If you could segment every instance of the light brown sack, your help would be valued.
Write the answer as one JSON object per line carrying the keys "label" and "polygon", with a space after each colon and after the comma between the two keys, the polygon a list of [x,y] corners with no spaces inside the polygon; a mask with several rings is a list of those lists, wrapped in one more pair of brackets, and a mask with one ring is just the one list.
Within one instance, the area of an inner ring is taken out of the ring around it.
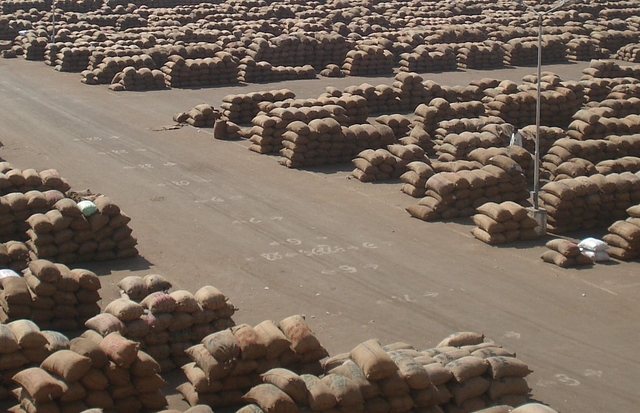
{"label": "light brown sack", "polygon": [[100,348],[106,353],[110,360],[114,362],[118,367],[129,368],[136,359],[140,344],[125,338],[118,332],[114,332],[108,334],[99,344]]}
{"label": "light brown sack", "polygon": [[294,352],[302,354],[312,352],[317,350],[323,348],[311,329],[301,315],[294,315],[281,320],[278,326],[291,343],[291,347]]}
{"label": "light brown sack", "polygon": [[260,384],[254,387],[242,397],[242,400],[247,403],[255,403],[266,413],[297,413],[298,409],[293,400],[284,392],[273,385],[265,383],[266,384]]}
{"label": "light brown sack", "polygon": [[41,363],[40,367],[53,374],[64,379],[67,382],[73,382],[78,380],[86,374],[92,366],[92,361],[87,357],[78,354],[71,350],[59,350],[48,357]]}
{"label": "light brown sack", "polygon": [[362,343],[357,346],[350,352],[350,356],[363,372],[368,380],[379,380],[391,376],[394,372],[398,370],[398,367],[393,361],[390,356],[386,353],[377,339],[372,339]]}
{"label": "light brown sack", "polygon": [[336,407],[337,401],[334,395],[328,387],[318,377],[308,374],[304,374],[300,376],[304,381],[308,392],[308,399],[307,403],[312,411],[324,411]]}
{"label": "light brown sack", "polygon": [[283,333],[272,320],[265,320],[253,328],[258,337],[258,341],[267,348],[265,359],[272,360],[277,358],[290,348],[291,343]]}
{"label": "light brown sack", "polygon": [[23,388],[36,403],[45,403],[59,398],[63,392],[63,388],[59,380],[57,380],[43,369],[35,367],[33,367],[21,371],[13,376],[12,380]]}

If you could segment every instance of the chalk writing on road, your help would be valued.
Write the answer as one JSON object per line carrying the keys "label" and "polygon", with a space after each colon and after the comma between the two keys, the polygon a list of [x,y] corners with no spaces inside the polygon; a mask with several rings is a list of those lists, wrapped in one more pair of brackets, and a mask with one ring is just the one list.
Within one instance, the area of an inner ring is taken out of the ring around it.
{"label": "chalk writing on road", "polygon": [[[360,250],[360,248],[373,249],[379,248],[375,243],[364,242],[361,247],[354,245],[350,245],[345,247],[336,245],[320,244],[314,246],[309,249],[299,249],[297,253],[272,252],[261,253],[260,256],[268,261],[276,261],[287,258],[292,258],[301,256],[312,257],[346,253],[352,251]],[[289,238],[285,241],[292,245],[302,245],[302,241],[295,238]],[[374,270],[378,268],[378,264],[367,264],[366,268]],[[269,246],[277,246],[282,244],[278,242],[270,242]],[[248,261],[253,261],[253,258],[244,258]]]}

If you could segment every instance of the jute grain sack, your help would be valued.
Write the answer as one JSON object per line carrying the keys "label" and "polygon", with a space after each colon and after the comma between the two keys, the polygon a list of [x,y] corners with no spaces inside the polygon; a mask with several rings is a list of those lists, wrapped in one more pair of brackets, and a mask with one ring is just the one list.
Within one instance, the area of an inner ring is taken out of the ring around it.
{"label": "jute grain sack", "polygon": [[277,359],[281,355],[288,349],[290,348],[291,343],[284,334],[272,320],[265,320],[253,328],[257,335],[259,343],[267,347],[267,351],[265,357],[269,360]]}
{"label": "jute grain sack", "polygon": [[298,408],[292,399],[285,393],[274,385],[265,383],[254,387],[242,397],[242,400],[247,403],[255,403],[266,413],[298,413]]}
{"label": "jute grain sack", "polygon": [[24,354],[23,352],[16,352],[8,354],[0,354],[0,371],[15,370],[19,369],[32,362]]}
{"label": "jute grain sack", "polygon": [[77,279],[79,284],[82,289],[93,291],[98,291],[101,287],[100,280],[96,274],[89,270],[85,269],[80,269],[76,268],[71,270],[70,272],[75,279]]}
{"label": "jute grain sack", "polygon": [[44,233],[50,233],[53,229],[53,224],[49,220],[46,215],[41,213],[37,213],[31,215],[27,220],[27,222],[31,228],[39,234]]}
{"label": "jute grain sack", "polygon": [[381,391],[377,381],[370,381],[366,378],[364,373],[356,363],[352,360],[348,358],[343,364],[328,371],[328,373],[336,374],[344,376],[351,380],[359,389],[364,399],[369,399],[380,395]]}
{"label": "jute grain sack", "polygon": [[29,320],[21,319],[8,323],[7,326],[14,335],[21,349],[32,349],[46,346],[48,340],[42,335],[40,330],[36,324]]}
{"label": "jute grain sack", "polygon": [[364,373],[366,378],[370,380],[379,380],[388,377],[398,370],[398,366],[393,361],[390,356],[386,353],[377,339],[372,339],[362,343],[357,346],[350,352],[350,356],[353,360],[360,368]]}
{"label": "jute grain sack", "polygon": [[64,379],[67,382],[73,382],[78,380],[85,375],[92,366],[92,360],[77,353],[71,350],[61,350],[52,354],[41,363],[40,367],[53,374]]}
{"label": "jute grain sack", "polygon": [[13,376],[12,380],[19,384],[29,395],[36,403],[45,403],[57,399],[62,395],[63,391],[61,383],[47,372],[41,368],[33,367],[21,371]]}
{"label": "jute grain sack", "polygon": [[104,312],[108,313],[113,315],[122,321],[130,321],[138,319],[143,315],[144,311],[143,307],[139,304],[127,298],[119,298],[112,301],[105,307]]}
{"label": "jute grain sack", "polygon": [[199,304],[195,298],[194,294],[188,291],[184,290],[178,290],[170,293],[171,297],[176,301],[176,305],[175,311],[180,312],[184,312],[191,313],[195,312],[199,310]]}
{"label": "jute grain sack", "polygon": [[238,341],[235,337],[230,329],[226,329],[209,335],[203,338],[201,342],[210,354],[217,360],[222,363],[240,358],[240,347]]}
{"label": "jute grain sack", "polygon": [[60,380],[61,384],[63,388],[63,394],[59,399],[59,403],[63,405],[77,401],[82,400],[86,395],[86,390],[80,381],[67,382],[63,380]]}
{"label": "jute grain sack", "polygon": [[308,398],[307,403],[312,411],[324,411],[336,407],[337,401],[334,395],[328,387],[317,376],[306,374],[299,376],[303,379],[308,392]]}
{"label": "jute grain sack", "polygon": [[470,378],[484,374],[488,367],[488,363],[482,358],[471,356],[466,356],[449,363],[444,367],[451,371],[454,377],[458,383],[464,382]]}
{"label": "jute grain sack", "polygon": [[493,357],[489,357],[485,359],[489,363],[488,373],[494,380],[498,380],[504,377],[510,376],[521,377],[525,377],[532,372],[525,363],[520,360],[513,357],[495,356]]}
{"label": "jute grain sack", "polygon": [[10,354],[19,351],[20,347],[16,338],[11,329],[4,324],[0,324],[0,354]]}
{"label": "jute grain sack", "polygon": [[481,241],[486,243],[490,245],[496,245],[503,244],[507,242],[506,238],[505,233],[501,233],[499,232],[491,234],[478,227],[476,227],[470,231],[473,236]]}
{"label": "jute grain sack", "polygon": [[567,257],[560,253],[556,251],[552,250],[548,250],[541,255],[541,259],[545,262],[549,263],[554,264],[562,268],[568,268],[576,265],[575,259]]}
{"label": "jute grain sack", "polygon": [[471,355],[482,358],[495,357],[509,357],[514,358],[516,357],[516,353],[504,348],[500,347],[487,347],[474,351]]}
{"label": "jute grain sack", "polygon": [[458,406],[468,400],[481,395],[489,389],[490,384],[489,380],[479,376],[472,377],[461,383],[456,383],[449,386],[449,389],[452,395],[454,401]]}
{"label": "jute grain sack", "polygon": [[475,345],[479,344],[483,342],[485,337],[484,334],[473,332],[457,332],[450,335],[441,341],[435,348],[449,347],[447,346],[456,347],[470,345]]}
{"label": "jute grain sack", "polygon": [[410,393],[411,390],[404,378],[400,376],[399,371],[395,371],[389,376],[382,379],[378,381],[380,388],[382,396],[386,398],[390,398],[402,396]]}
{"label": "jute grain sack", "polygon": [[99,346],[116,365],[123,368],[129,368],[136,359],[136,357],[140,344],[125,338],[118,332],[114,332],[109,334],[100,342]]}
{"label": "jute grain sack", "polygon": [[575,257],[580,254],[580,250],[577,244],[567,240],[558,238],[551,240],[546,243],[546,247],[553,250],[558,252],[566,257]]}
{"label": "jute grain sack", "polygon": [[204,345],[199,344],[191,347],[185,350],[185,354],[204,372],[209,381],[213,381],[221,379],[229,375],[232,367],[229,364],[220,362],[214,358]]}
{"label": "jute grain sack", "polygon": [[494,202],[488,202],[476,208],[479,214],[483,214],[489,217],[498,222],[506,221],[513,218],[507,209],[502,207],[501,205]]}
{"label": "jute grain sack", "polygon": [[416,361],[412,356],[396,351],[391,351],[389,354],[398,368],[399,375],[403,378],[411,389],[418,390],[427,388],[432,384],[428,373],[422,365]]}
{"label": "jute grain sack", "polygon": [[29,262],[29,269],[31,273],[42,281],[47,282],[53,282],[57,281],[60,276],[60,272],[59,268],[55,266],[55,264],[49,261],[42,259],[37,259]]}
{"label": "jute grain sack", "polygon": [[218,289],[214,287],[209,285],[201,288],[195,293],[195,298],[204,308],[212,310],[218,310],[224,307],[226,304],[227,299]]}
{"label": "jute grain sack", "polygon": [[405,395],[401,396],[388,398],[388,402],[390,406],[390,412],[407,412],[412,410],[416,405],[413,399],[410,395]]}
{"label": "jute grain sack", "polygon": [[150,376],[157,374],[161,372],[160,366],[156,360],[144,351],[140,350],[137,353],[136,358],[130,367],[130,371],[133,376],[141,377]]}
{"label": "jute grain sack", "polygon": [[282,368],[274,368],[260,375],[264,383],[270,383],[277,387],[291,397],[297,404],[305,404],[307,401],[309,396],[304,379],[292,371]]}
{"label": "jute grain sack", "polygon": [[223,385],[221,381],[209,380],[206,376],[204,371],[197,366],[195,362],[191,362],[182,366],[181,368],[188,380],[193,386],[197,392],[204,393],[212,393],[221,391],[223,389]]}
{"label": "jute grain sack", "polygon": [[174,311],[176,306],[175,300],[171,296],[165,292],[161,291],[157,291],[150,294],[141,301],[140,304],[143,307],[148,309],[152,313],[170,313]]}
{"label": "jute grain sack", "polygon": [[474,224],[484,231],[490,234],[505,232],[507,230],[503,224],[496,221],[492,218],[486,215],[482,214],[475,214],[472,218]]}
{"label": "jute grain sack", "polygon": [[163,291],[168,291],[173,285],[163,276],[159,274],[147,274],[143,279],[147,287],[147,290],[149,294],[156,292]]}
{"label": "jute grain sack", "polygon": [[93,330],[97,332],[102,336],[106,336],[111,333],[116,332],[126,335],[127,331],[125,324],[115,316],[109,313],[101,313],[89,319],[84,323],[86,327]]}
{"label": "jute grain sack", "polygon": [[29,292],[28,284],[26,279],[21,277],[7,277],[2,280],[2,289],[0,292],[0,296],[5,303],[11,305],[19,305],[30,306],[31,302],[31,296]]}
{"label": "jute grain sack", "polygon": [[322,346],[304,319],[301,315],[294,315],[281,320],[278,326],[291,343],[291,347],[294,352],[301,354],[313,352],[323,347]]}
{"label": "jute grain sack", "polygon": [[139,301],[143,299],[148,295],[148,292],[146,284],[142,278],[138,276],[128,276],[119,281],[117,285],[123,292],[133,300]]}
{"label": "jute grain sack", "polygon": [[140,393],[146,393],[153,392],[158,389],[162,387],[166,384],[165,380],[158,374],[153,374],[149,376],[136,376],[132,377],[132,383],[134,388]]}
{"label": "jute grain sack", "polygon": [[492,380],[488,392],[489,397],[493,400],[506,395],[527,394],[531,391],[525,379],[521,377],[504,377],[498,380]]}
{"label": "jute grain sack", "polygon": [[109,386],[109,381],[105,374],[98,368],[91,368],[80,380],[81,384],[85,387],[86,390],[106,390]]}
{"label": "jute grain sack", "polygon": [[626,221],[617,221],[608,227],[608,231],[614,234],[618,235],[626,240],[631,243],[635,243],[640,242],[640,227]]}
{"label": "jute grain sack", "polygon": [[237,326],[232,327],[231,330],[238,343],[240,350],[240,355],[243,360],[252,360],[265,357],[267,353],[267,346],[260,341],[260,338],[254,328],[247,324],[242,324]]}
{"label": "jute grain sack", "polygon": [[344,376],[337,374],[326,374],[321,380],[331,391],[336,398],[339,408],[354,408],[354,406],[363,406],[364,402],[363,396],[356,385],[349,379]]}

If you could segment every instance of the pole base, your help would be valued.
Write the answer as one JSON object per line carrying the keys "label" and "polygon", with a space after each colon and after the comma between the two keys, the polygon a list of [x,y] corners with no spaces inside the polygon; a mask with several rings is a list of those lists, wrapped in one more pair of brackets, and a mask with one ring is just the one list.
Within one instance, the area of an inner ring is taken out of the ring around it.
{"label": "pole base", "polygon": [[532,207],[527,208],[528,217],[529,216],[536,220],[537,226],[533,229],[539,237],[545,236],[547,233],[547,211],[543,209],[537,209]]}

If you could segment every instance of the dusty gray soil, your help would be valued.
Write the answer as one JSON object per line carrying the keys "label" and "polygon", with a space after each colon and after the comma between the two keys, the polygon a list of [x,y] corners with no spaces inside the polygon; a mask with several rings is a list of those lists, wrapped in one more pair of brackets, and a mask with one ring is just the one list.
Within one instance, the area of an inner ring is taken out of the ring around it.
{"label": "dusty gray soil", "polygon": [[[535,371],[528,379],[535,398],[562,412],[603,412],[634,413],[638,411],[640,286],[639,263],[613,263],[585,269],[561,269],[540,261],[546,239],[499,248],[483,244],[470,236],[471,221],[427,223],[411,218],[403,209],[418,201],[400,192],[400,183],[364,184],[348,177],[352,167],[348,164],[311,170],[290,170],[278,164],[276,158],[247,151],[248,143],[215,141],[210,130],[190,128],[157,132],[150,129],[172,124],[171,116],[203,102],[219,105],[224,94],[287,88],[303,98],[316,96],[329,84],[343,88],[356,83],[391,84],[392,78],[321,79],[239,87],[143,92],[111,92],[104,86],[83,86],[78,74],[58,73],[41,63],[0,59],[0,155],[18,168],[57,169],[76,191],[86,189],[108,195],[133,219],[130,225],[139,241],[139,259],[88,266],[102,276],[103,305],[117,295],[115,284],[126,275],[156,273],[168,276],[177,288],[193,291],[206,284],[216,285],[240,308],[234,321],[254,325],[266,319],[278,320],[296,313],[303,313],[330,354],[347,351],[366,339],[377,337],[384,343],[405,341],[420,349],[431,347],[450,333],[463,330],[478,331],[512,350]],[[424,75],[442,84],[462,84],[483,77],[518,80],[535,71],[534,67],[491,71],[473,71]],[[586,63],[544,67],[561,75],[564,80],[577,79]],[[173,407],[184,409],[187,405],[175,394],[168,396]],[[597,232],[574,236],[603,235]]]}

